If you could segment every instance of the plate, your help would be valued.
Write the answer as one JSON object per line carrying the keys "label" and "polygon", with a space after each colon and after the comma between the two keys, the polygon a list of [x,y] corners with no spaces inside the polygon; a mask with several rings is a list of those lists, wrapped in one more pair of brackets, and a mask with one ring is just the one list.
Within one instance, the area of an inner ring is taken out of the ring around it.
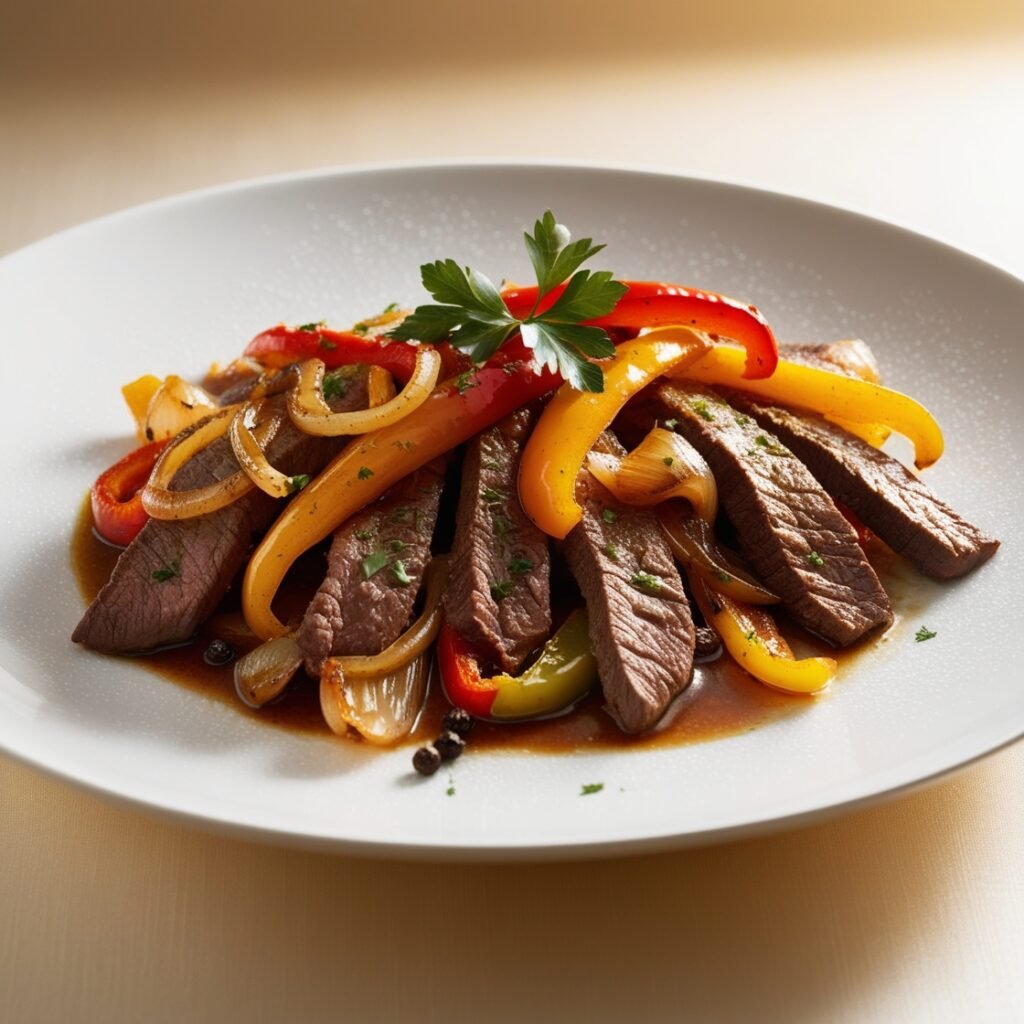
{"label": "plate", "polygon": [[[1020,633],[1013,617],[1024,604],[1019,518],[1024,502],[1021,469],[1024,283],[939,242],[866,217],[806,200],[731,184],[635,170],[526,164],[354,168],[258,182],[178,197],[115,215],[43,241],[0,261],[0,313],[10,388],[2,413],[9,496],[1,510],[3,624],[0,628],[0,742],[11,754],[99,792],[209,826],[346,852],[469,859],[610,854],[692,844],[805,821],[922,783],[1007,744],[1024,733],[1024,691],[1014,668]],[[105,658],[74,648],[68,638],[83,606],[68,564],[69,538],[86,486],[126,448],[126,420],[117,389],[143,372],[200,374],[213,358],[231,357],[258,330],[278,320],[351,322],[395,299],[417,300],[419,263],[451,254],[496,277],[529,278],[519,232],[548,206],[572,227],[609,244],[599,261],[623,277],[668,279],[705,286],[758,304],[784,339],[865,338],[875,348],[891,385],[912,393],[932,409],[947,433],[947,454],[928,476],[938,493],[1005,543],[994,561],[952,586],[914,586],[900,626],[852,665],[813,708],[738,736],[685,746],[566,755],[470,754],[454,765],[455,796],[437,778],[424,784],[408,771],[409,750],[382,754],[330,738],[271,729],[156,676],[134,661]],[[915,643],[914,630],[925,623],[938,636]],[[604,790],[581,799],[581,785],[597,782]]]}

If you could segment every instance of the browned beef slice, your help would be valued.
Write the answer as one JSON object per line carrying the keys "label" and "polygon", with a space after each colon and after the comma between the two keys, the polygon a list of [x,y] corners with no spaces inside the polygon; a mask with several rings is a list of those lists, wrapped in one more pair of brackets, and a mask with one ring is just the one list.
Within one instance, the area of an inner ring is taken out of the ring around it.
{"label": "browned beef slice", "polygon": [[379,501],[357,515],[335,532],[329,553],[327,573],[303,619],[298,636],[308,672],[319,677],[324,661],[331,656],[378,654],[396,640],[407,626],[425,569],[431,558],[430,548],[443,481],[443,461],[437,460],[390,488]]}
{"label": "browned beef slice", "polygon": [[791,361],[876,382],[881,380],[879,368],[873,352],[867,344],[858,338],[825,343],[787,343],[780,346],[780,356]]}
{"label": "browned beef slice", "polygon": [[547,537],[525,516],[516,493],[521,449],[535,416],[525,408],[476,437],[467,447],[462,468],[462,479],[450,578],[445,600],[445,620],[462,635],[482,648],[489,661],[509,673],[517,672],[525,659],[551,633],[550,560]]}
{"label": "browned beef slice", "polygon": [[[577,496],[585,515],[565,540],[564,554],[586,600],[590,631],[607,705],[625,732],[636,733],[653,727],[673,698],[687,686],[692,676],[695,632],[682,582],[655,515],[650,510],[621,505],[585,470],[577,482]],[[600,450],[621,450],[613,437],[606,433],[596,447]]]}
{"label": "browned beef slice", "polygon": [[[268,528],[282,506],[279,501],[255,489],[227,507],[205,516],[179,521],[151,520],[121,555],[110,578],[86,612],[71,639],[105,653],[135,653],[188,640],[206,617],[212,612],[243,565],[254,540]],[[286,420],[267,449],[270,462],[288,475],[317,474],[343,445],[346,439],[316,438],[302,433]],[[228,439],[223,437],[188,461],[171,482],[171,490],[192,489],[229,476],[238,469]],[[344,395],[331,404],[336,411],[366,407],[366,371],[358,370]]]}
{"label": "browned beef slice", "polygon": [[763,427],[772,431],[797,455],[831,496],[846,505],[887,544],[932,578],[945,579],[963,575],[992,556],[1000,544],[956,513],[898,461],[816,414],[792,411],[750,403],[747,409]]}
{"label": "browned beef slice", "polygon": [[892,623],[892,610],[887,596],[858,543],[856,533],[806,467],[774,435],[706,389],[686,384],[662,383],[649,390],[631,416],[646,408],[648,427],[653,419],[676,419],[676,428],[706,458],[716,479],[721,505],[736,529],[743,550],[763,584],[778,595],[797,622],[836,645],[848,645],[872,629]]}

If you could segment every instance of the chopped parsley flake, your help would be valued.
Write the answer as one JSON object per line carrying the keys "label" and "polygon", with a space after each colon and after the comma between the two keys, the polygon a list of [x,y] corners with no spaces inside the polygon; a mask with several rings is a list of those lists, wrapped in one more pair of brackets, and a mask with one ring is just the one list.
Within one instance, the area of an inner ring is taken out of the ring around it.
{"label": "chopped parsley flake", "polygon": [[367,324],[362,322],[360,322],[353,325],[352,332],[359,335],[364,335],[368,332],[369,328]]}
{"label": "chopped parsley flake", "polygon": [[937,636],[937,632],[929,630],[926,626],[921,626],[915,635],[915,642],[923,642],[931,639]]}
{"label": "chopped parsley flake", "polygon": [[289,493],[296,493],[304,488],[310,481],[310,476],[307,474],[301,474],[290,477],[288,483]]}
{"label": "chopped parsley flake", "polygon": [[455,377],[455,389],[461,394],[472,388],[479,386],[480,382],[477,376],[471,371],[466,371]]}
{"label": "chopped parsley flake", "polygon": [[614,509],[606,507],[602,511],[602,518],[605,523],[612,524],[616,523],[618,519],[618,514]]}
{"label": "chopped parsley flake", "polygon": [[663,423],[664,428],[668,430],[674,430],[678,423],[678,419],[674,418],[666,419]]}
{"label": "chopped parsley flake", "polygon": [[357,531],[356,531],[354,535],[357,540],[368,540],[373,537],[374,531],[369,529],[362,529]]}
{"label": "chopped parsley flake", "polygon": [[733,577],[729,575],[729,574],[722,570],[715,570],[715,577],[721,582],[726,583],[731,581]]}
{"label": "chopped parsley flake", "polygon": [[382,315],[391,313],[396,312],[400,309],[400,304],[397,302],[392,302],[383,308]]}
{"label": "chopped parsley flake", "polygon": [[534,567],[534,563],[529,559],[521,557],[514,557],[508,564],[508,570],[511,576],[516,577],[524,575],[530,572]]}
{"label": "chopped parsley flake", "polygon": [[340,373],[333,373],[325,376],[323,380],[322,390],[324,401],[330,402],[345,395],[349,389],[351,381]]}
{"label": "chopped parsley flake", "polygon": [[509,536],[513,529],[513,525],[510,519],[503,515],[495,514],[493,518],[494,531],[499,538],[504,539]]}
{"label": "chopped parsley flake", "polygon": [[669,456],[665,456],[662,460],[666,466],[671,467],[674,462],[674,458]]}
{"label": "chopped parsley flake", "polygon": [[371,478],[374,474],[373,470],[365,466],[361,466],[358,471],[358,478],[362,480]]}
{"label": "chopped parsley flake", "polygon": [[759,434],[755,439],[755,444],[772,454],[776,455],[785,456],[789,453],[783,446],[773,441],[763,434]]}
{"label": "chopped parsley flake", "polygon": [[579,796],[583,796],[595,794],[601,792],[604,788],[604,783],[591,783],[582,785]]}
{"label": "chopped parsley flake", "polygon": [[166,582],[181,575],[181,555],[179,555],[169,564],[152,571],[152,578],[156,581],[162,583]]}
{"label": "chopped parsley flake", "polygon": [[490,470],[499,470],[500,466],[498,462],[492,459],[482,460],[481,464],[482,468]]}
{"label": "chopped parsley flake", "polygon": [[415,442],[408,440],[397,440],[393,442],[393,446],[405,450],[409,450],[415,447]]}
{"label": "chopped parsley flake", "polygon": [[498,489],[486,487],[481,490],[481,497],[486,504],[498,504],[502,503],[506,500],[507,496]]}
{"label": "chopped parsley flake", "polygon": [[299,326],[296,330],[307,332],[316,332],[324,326],[326,322],[325,320],[319,320],[319,321],[307,323]]}
{"label": "chopped parsley flake", "polygon": [[757,642],[756,632],[752,629],[745,635],[744,639],[749,642]]}
{"label": "chopped parsley flake", "polygon": [[639,589],[651,594],[658,594],[662,586],[662,580],[656,576],[646,572],[636,572],[630,578],[629,583]]}
{"label": "chopped parsley flake", "polygon": [[383,551],[375,551],[363,559],[361,563],[364,579],[369,579],[386,566],[389,561],[389,555]]}
{"label": "chopped parsley flake", "polygon": [[602,548],[603,553],[612,560],[618,562],[619,560],[620,549],[615,544],[607,543]]}
{"label": "chopped parsley flake", "polygon": [[402,551],[406,546],[404,542],[399,539],[394,539],[389,542],[388,547],[390,551],[397,553]]}
{"label": "chopped parsley flake", "polygon": [[707,401],[701,398],[696,398],[691,400],[691,405],[695,412],[703,419],[707,421],[714,421],[714,415],[710,410]]}
{"label": "chopped parsley flake", "polygon": [[329,339],[321,335],[318,340],[318,343],[321,348],[327,351],[332,351],[337,349],[337,344]]}
{"label": "chopped parsley flake", "polygon": [[399,559],[395,561],[391,568],[394,576],[397,583],[403,586],[407,586],[412,582],[412,578],[408,575],[404,561]]}
{"label": "chopped parsley flake", "polygon": [[737,425],[744,427],[750,423],[750,417],[737,411],[734,415],[734,418]]}
{"label": "chopped parsley flake", "polygon": [[808,562],[816,567],[824,566],[824,559],[817,552],[813,550],[806,555]]}
{"label": "chopped parsley flake", "polygon": [[500,602],[512,592],[514,585],[513,581],[509,580],[504,580],[490,584],[490,593],[495,602]]}

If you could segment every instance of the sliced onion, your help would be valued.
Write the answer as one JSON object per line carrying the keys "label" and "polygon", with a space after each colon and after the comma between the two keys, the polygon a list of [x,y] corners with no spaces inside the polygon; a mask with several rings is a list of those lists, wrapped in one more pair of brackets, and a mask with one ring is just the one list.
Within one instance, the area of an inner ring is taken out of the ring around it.
{"label": "sliced onion", "polygon": [[320,701],[325,720],[333,732],[343,736],[353,729],[366,740],[377,745],[392,745],[407,737],[414,727],[426,694],[429,674],[429,657],[423,653],[406,665],[387,675],[370,679],[347,678],[342,667],[342,659],[331,659],[325,664],[320,683]]}
{"label": "sliced onion", "polygon": [[294,633],[269,640],[239,659],[234,667],[234,685],[239,698],[250,707],[258,708],[277,697],[285,688],[301,665],[303,658]]}
{"label": "sliced onion", "polygon": [[167,520],[185,519],[210,513],[228,505],[252,489],[252,483],[244,473],[239,471],[219,481],[191,490],[170,490],[169,486],[173,478],[185,463],[228,431],[239,406],[229,406],[220,410],[199,426],[175,439],[161,454],[146,485],[141,492],[141,501],[146,512],[153,518]]}
{"label": "sliced onion", "polygon": [[219,408],[217,401],[201,387],[174,375],[168,375],[152,397],[147,408],[144,429],[145,437],[150,441],[165,440],[176,436],[184,430],[208,416]]}
{"label": "sliced onion", "polygon": [[684,438],[670,430],[656,427],[651,430],[638,447],[624,457],[591,451],[588,457],[588,470],[625,505],[653,506],[672,498],[686,498],[700,518],[712,523],[717,513],[718,497],[715,479],[705,460]]}
{"label": "sliced onion", "polygon": [[676,558],[689,570],[700,576],[712,590],[748,604],[763,605],[778,603],[778,598],[751,578],[747,573],[733,564],[717,546],[711,525],[704,520],[686,514],[683,507],[675,503],[669,503],[658,508],[658,514],[665,536]]}
{"label": "sliced onion", "polygon": [[[297,489],[292,477],[282,473],[272,466],[265,455],[264,449],[276,433],[284,419],[284,411],[276,410],[261,421],[260,416],[264,409],[265,401],[262,397],[247,401],[230,422],[230,442],[236,459],[242,471],[250,481],[266,493],[274,497],[286,497]],[[262,444],[253,433],[258,421],[265,426]]]}
{"label": "sliced onion", "polygon": [[306,433],[322,436],[355,435],[386,427],[398,422],[425,402],[437,382],[441,367],[441,356],[437,350],[428,346],[419,346],[413,374],[400,392],[393,398],[369,409],[334,413],[323,399],[323,380],[325,368],[321,360],[309,360],[300,367],[298,384],[289,394],[288,411],[294,423]]}

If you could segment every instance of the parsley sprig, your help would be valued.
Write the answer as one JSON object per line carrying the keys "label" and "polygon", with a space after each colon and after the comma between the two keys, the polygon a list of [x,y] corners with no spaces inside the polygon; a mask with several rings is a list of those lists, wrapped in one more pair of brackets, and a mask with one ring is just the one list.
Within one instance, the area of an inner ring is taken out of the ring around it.
{"label": "parsley sprig", "polygon": [[[453,346],[468,353],[477,365],[486,362],[517,331],[526,347],[532,351],[535,365],[557,372],[578,391],[603,392],[603,371],[589,359],[604,359],[614,354],[614,347],[605,330],[582,322],[609,314],[626,292],[626,285],[614,280],[611,272],[580,269],[581,265],[604,248],[586,237],[572,242],[569,230],[557,222],[550,209],[535,224],[533,234],[524,233],[524,241],[538,281],[538,300],[526,318],[515,318],[497,287],[482,273],[448,258],[421,266],[422,284],[437,303],[419,306],[388,335],[397,340],[434,343],[449,337]],[[546,311],[538,312],[545,298],[564,281],[565,289]]]}

